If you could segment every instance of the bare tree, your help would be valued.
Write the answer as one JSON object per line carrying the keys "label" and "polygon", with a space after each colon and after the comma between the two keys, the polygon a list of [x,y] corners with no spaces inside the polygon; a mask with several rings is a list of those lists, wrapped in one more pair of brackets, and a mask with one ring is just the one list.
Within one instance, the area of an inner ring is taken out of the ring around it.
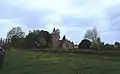
{"label": "bare tree", "polygon": [[84,38],[91,39],[89,40],[96,41],[98,37],[98,33],[96,28],[91,29],[87,30],[85,35]]}
{"label": "bare tree", "polygon": [[100,36],[99,38],[98,32],[96,28],[92,28],[94,29],[87,30],[84,38],[91,40],[92,40],[92,44],[91,45],[92,49],[100,49],[101,41]]}

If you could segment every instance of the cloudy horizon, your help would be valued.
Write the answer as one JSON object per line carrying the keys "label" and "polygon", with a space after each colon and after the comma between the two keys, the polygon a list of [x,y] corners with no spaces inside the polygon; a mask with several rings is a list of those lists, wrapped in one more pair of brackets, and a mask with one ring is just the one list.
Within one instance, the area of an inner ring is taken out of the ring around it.
{"label": "cloudy horizon", "polygon": [[[83,38],[85,33],[87,29],[90,29],[94,27],[97,27],[98,31],[102,41],[103,41],[106,43],[113,43],[117,41],[120,42],[120,34],[119,36],[120,29],[120,25],[119,27],[120,21],[120,9],[119,11],[120,5],[120,0],[0,0],[0,31],[0,37],[6,37],[7,32],[13,27],[20,26],[26,32],[28,32],[29,29],[45,29],[49,31],[50,32],[52,31],[54,27],[60,29],[61,37],[64,35],[66,35],[66,37],[75,43],[79,43]],[[55,27],[54,25],[55,23]]]}

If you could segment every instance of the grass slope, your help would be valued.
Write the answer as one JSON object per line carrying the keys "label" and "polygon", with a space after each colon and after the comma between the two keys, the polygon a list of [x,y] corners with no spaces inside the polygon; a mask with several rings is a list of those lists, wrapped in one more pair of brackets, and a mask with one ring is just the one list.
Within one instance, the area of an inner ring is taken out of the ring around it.
{"label": "grass slope", "polygon": [[8,53],[4,62],[4,67],[0,72],[0,74],[120,74],[120,57],[109,57],[105,56],[89,55],[81,54],[83,55],[78,54],[68,53],[38,53],[26,51],[13,51],[9,53]]}

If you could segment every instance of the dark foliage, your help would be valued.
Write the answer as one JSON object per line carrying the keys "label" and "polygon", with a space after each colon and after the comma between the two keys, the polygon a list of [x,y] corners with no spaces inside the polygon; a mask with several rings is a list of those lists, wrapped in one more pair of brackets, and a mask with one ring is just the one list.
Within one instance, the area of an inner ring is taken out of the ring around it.
{"label": "dark foliage", "polygon": [[105,44],[103,48],[105,50],[115,50],[116,49],[114,45],[106,44]]}
{"label": "dark foliage", "polygon": [[79,45],[79,48],[82,49],[90,49],[91,43],[88,39],[84,39],[84,41],[83,39]]}
{"label": "dark foliage", "polygon": [[39,31],[40,30],[35,30],[32,32],[28,32],[30,33],[26,36],[25,40],[25,44],[26,48],[40,48],[49,47],[49,45],[51,42],[51,34],[50,36],[49,32],[43,30]]}
{"label": "dark foliage", "polygon": [[120,43],[119,42],[115,42],[115,45],[120,45]]}
{"label": "dark foliage", "polygon": [[25,41],[25,48],[34,48],[35,46],[35,41],[37,40],[36,37],[38,35],[38,31],[36,30],[35,32],[35,30],[32,32],[28,32],[30,33],[26,36]]}

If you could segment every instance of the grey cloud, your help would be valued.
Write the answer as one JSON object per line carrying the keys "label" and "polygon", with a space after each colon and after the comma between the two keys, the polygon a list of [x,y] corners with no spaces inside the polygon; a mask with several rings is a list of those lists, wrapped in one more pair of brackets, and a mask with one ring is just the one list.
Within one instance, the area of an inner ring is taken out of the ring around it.
{"label": "grey cloud", "polygon": [[106,42],[107,43],[114,43],[116,41],[120,41],[120,37],[119,39],[120,35],[119,37],[119,31],[115,30],[111,30],[104,32],[100,33],[100,35],[102,39],[102,41]]}
{"label": "grey cloud", "polygon": [[1,10],[0,12],[1,16],[0,14],[0,19],[15,19],[19,20],[18,25],[19,23],[22,24],[20,23],[24,24],[29,28],[43,27],[45,23],[44,21],[43,23],[43,18],[52,13],[50,10],[49,12],[45,10],[39,10],[31,9],[27,9],[19,7],[13,7],[9,6],[5,5],[7,6],[3,5],[0,5],[0,10]]}
{"label": "grey cloud", "polygon": [[20,18],[20,22],[22,22],[28,26],[28,27],[32,28],[33,27],[37,27],[35,28],[39,27],[43,27],[45,23],[43,18],[49,14],[51,14],[44,11],[40,11],[28,10],[22,10],[15,13],[17,14],[14,16],[18,16]]}
{"label": "grey cloud", "polygon": [[[107,41],[113,42],[115,40],[120,40],[118,37],[120,37],[119,35],[119,31],[118,31],[120,28],[119,23],[120,25],[120,5],[116,5],[118,6],[108,8],[106,15],[107,13],[107,19],[104,17],[95,16],[82,18],[79,16],[80,17],[66,16],[62,17],[63,23],[63,24],[67,26],[71,26],[75,27],[76,26],[84,28],[87,27],[102,25],[102,26],[107,24],[111,25],[111,29],[106,31],[104,31],[101,33],[102,37],[102,39]],[[0,0],[0,19],[17,19],[18,24],[20,23],[24,24],[29,28],[39,28],[37,27],[43,28],[47,22],[44,21],[44,17],[48,16],[50,14],[55,14],[52,11],[48,10],[43,10],[27,9],[20,7],[15,7],[11,6],[7,3],[6,3],[8,0]],[[68,33],[68,37],[69,35],[72,41],[73,40],[76,42],[80,42],[80,39],[82,39],[84,35],[83,31],[79,31],[80,34],[79,37],[77,37],[75,38],[74,36],[78,36],[78,31],[73,31]],[[74,6],[78,8],[78,6],[82,6],[83,4],[83,6],[88,3],[88,5],[88,7],[90,3],[89,2],[92,0],[74,0],[73,4],[72,2],[73,9],[74,7]],[[10,0],[11,2],[15,2],[11,0]],[[106,27],[101,27],[104,28],[106,29]],[[97,2],[95,0],[93,1]],[[88,13],[89,15],[89,12]],[[15,21],[16,23],[16,20]],[[110,23],[107,23],[108,22]],[[108,33],[109,31],[109,34]],[[108,37],[109,36],[109,39]]]}
{"label": "grey cloud", "polygon": [[[103,39],[103,41],[110,43],[114,43],[116,41],[120,41],[120,5],[117,5],[109,7],[106,9],[106,13],[107,19],[109,23],[109,28],[110,26],[109,30],[102,32],[101,35]],[[108,36],[109,36],[109,37],[108,38]]]}
{"label": "grey cloud", "polygon": [[67,16],[68,17],[63,17],[63,21],[65,25],[66,24],[70,26],[74,26],[85,27],[91,27],[92,26],[93,27],[99,25],[103,25],[105,23],[106,25],[107,19],[103,18],[97,18],[97,16],[90,17],[84,18],[77,17]]}
{"label": "grey cloud", "polygon": [[64,24],[66,24],[70,26],[89,26],[91,24],[92,20],[88,19],[85,19],[77,18],[70,16],[66,16],[68,17],[64,17],[63,20]]}
{"label": "grey cloud", "polygon": [[120,30],[120,5],[115,5],[117,6],[109,7],[107,11],[107,16],[109,19],[110,24],[111,28],[111,30]]}

